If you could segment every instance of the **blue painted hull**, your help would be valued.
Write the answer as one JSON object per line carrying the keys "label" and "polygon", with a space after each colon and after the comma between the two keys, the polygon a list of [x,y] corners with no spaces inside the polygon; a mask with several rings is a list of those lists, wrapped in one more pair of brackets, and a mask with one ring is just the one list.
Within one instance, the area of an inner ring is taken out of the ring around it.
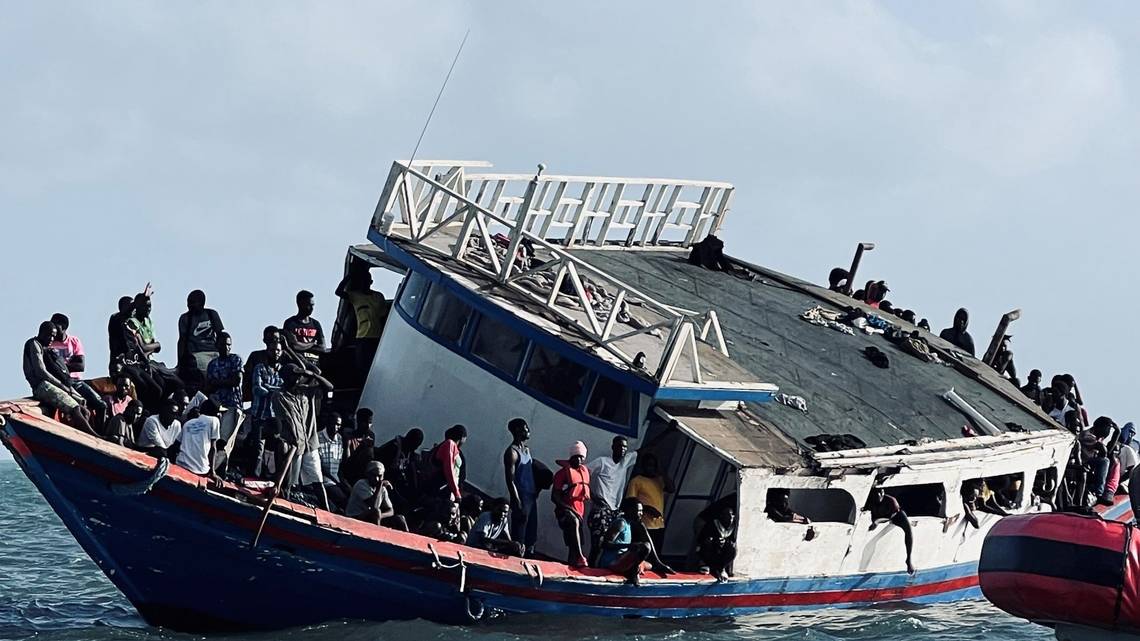
{"label": "blue painted hull", "polygon": [[[559,564],[493,556],[483,552],[360,523],[298,506],[286,506],[290,514],[273,511],[256,551],[249,548],[261,511],[258,505],[206,489],[199,479],[175,466],[144,495],[120,495],[111,485],[145,480],[155,460],[97,440],[31,413],[9,413],[0,434],[17,461],[91,558],[151,624],[187,631],[276,629],[342,619],[387,620],[420,618],[445,623],[470,622],[473,614],[488,611],[651,617],[729,616],[764,611],[860,606],[891,601],[926,603],[979,597],[975,562],[921,571],[916,577],[893,573],[825,577],[734,580],[720,585],[700,574],[648,580],[639,588],[624,585],[618,577],[591,570],[576,573]],[[448,565],[463,553],[466,569],[436,567],[434,551]]]}

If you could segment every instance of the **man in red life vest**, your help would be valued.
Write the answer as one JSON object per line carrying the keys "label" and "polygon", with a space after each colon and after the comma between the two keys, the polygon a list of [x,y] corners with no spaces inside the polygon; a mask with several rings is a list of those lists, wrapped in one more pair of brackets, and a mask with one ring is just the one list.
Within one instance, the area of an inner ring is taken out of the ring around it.
{"label": "man in red life vest", "polygon": [[563,535],[564,541],[568,548],[568,564],[572,567],[579,568],[588,565],[582,550],[582,540],[581,531],[586,512],[586,503],[591,499],[590,490],[590,474],[584,463],[587,453],[587,448],[580,440],[571,445],[568,460],[558,462],[562,467],[554,474],[552,488],[552,500],[555,506],[555,517]]}

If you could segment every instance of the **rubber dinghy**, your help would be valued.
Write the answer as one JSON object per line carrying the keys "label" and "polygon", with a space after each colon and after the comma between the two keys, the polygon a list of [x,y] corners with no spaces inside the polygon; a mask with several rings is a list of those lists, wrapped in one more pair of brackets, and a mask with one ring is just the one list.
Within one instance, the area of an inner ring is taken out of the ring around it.
{"label": "rubber dinghy", "polygon": [[1001,520],[991,529],[983,545],[979,566],[979,581],[984,596],[995,605],[1009,613],[1055,629],[1058,639],[1078,641],[1101,639],[1140,639],[1140,537],[1134,524],[1061,512],[1008,517]]}

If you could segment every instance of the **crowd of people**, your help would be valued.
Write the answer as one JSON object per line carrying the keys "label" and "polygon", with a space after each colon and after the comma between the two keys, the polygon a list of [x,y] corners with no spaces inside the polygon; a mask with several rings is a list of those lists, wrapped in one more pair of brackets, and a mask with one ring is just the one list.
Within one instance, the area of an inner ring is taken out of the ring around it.
{"label": "crowd of people", "polygon": [[[154,291],[148,286],[142,293],[122,297],[108,322],[109,377],[85,380],[87,354],[64,314],[54,314],[24,346],[23,368],[34,397],[60,420],[115,444],[167,459],[193,473],[217,481],[273,481],[282,496],[363,521],[514,556],[533,556],[538,532],[538,498],[549,490],[555,520],[564,537],[569,566],[608,568],[636,584],[645,566],[665,575],[674,571],[661,560],[666,496],[675,489],[652,452],[630,452],[625,437],[614,437],[610,453],[588,462],[585,444],[576,441],[554,472],[533,457],[529,449],[530,427],[521,417],[509,422],[503,466],[507,497],[484,497],[465,488],[466,464],[462,451],[469,434],[463,425],[448,427],[437,444],[425,450],[425,433],[416,427],[377,446],[368,407],[346,412],[333,398],[334,383],[320,366],[329,350],[323,326],[314,316],[314,293],[300,290],[296,297],[297,314],[263,330],[263,347],[241,358],[217,311],[207,307],[204,291],[192,291],[179,321],[174,367],[158,359],[164,351],[152,318]],[[348,341],[356,369],[369,367],[391,304],[369,289],[372,279],[356,271],[336,291],[354,310],[355,340]],[[729,576],[735,552],[735,500],[702,513],[700,535],[693,551],[708,571],[721,580]]]}

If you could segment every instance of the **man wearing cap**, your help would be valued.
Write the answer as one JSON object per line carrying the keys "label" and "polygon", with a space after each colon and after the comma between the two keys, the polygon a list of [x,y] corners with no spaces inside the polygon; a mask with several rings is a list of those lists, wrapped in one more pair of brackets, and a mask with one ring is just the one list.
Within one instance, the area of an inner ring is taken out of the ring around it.
{"label": "man wearing cap", "polygon": [[385,469],[383,464],[378,461],[372,461],[367,465],[365,477],[354,484],[344,512],[347,517],[405,531],[408,529],[404,517],[396,514],[387,492],[387,485],[384,479]]}
{"label": "man wearing cap", "polygon": [[578,568],[587,566],[587,561],[583,554],[581,528],[586,512],[586,503],[591,500],[590,487],[590,474],[584,463],[587,453],[587,448],[583,442],[577,441],[571,446],[568,459],[557,461],[561,467],[554,475],[552,486],[552,500],[555,506],[555,518],[563,534],[564,541],[568,549],[567,563],[572,567]]}

